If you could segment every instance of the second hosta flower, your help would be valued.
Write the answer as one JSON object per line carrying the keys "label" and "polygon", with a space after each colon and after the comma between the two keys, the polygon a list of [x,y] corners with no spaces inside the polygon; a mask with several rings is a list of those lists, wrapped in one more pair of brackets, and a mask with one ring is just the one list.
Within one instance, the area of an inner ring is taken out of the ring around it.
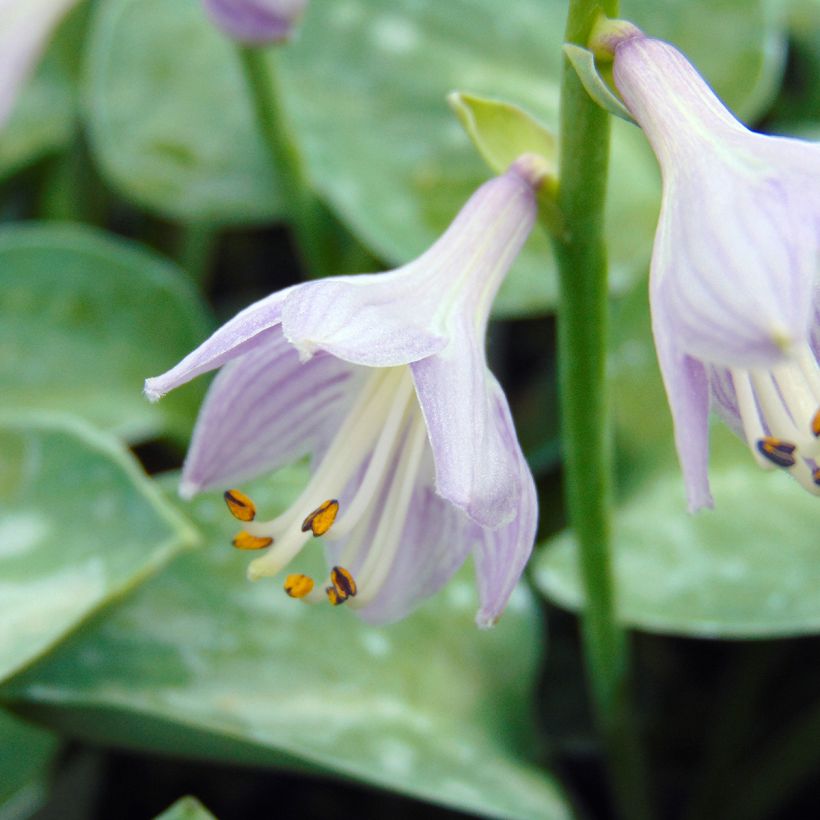
{"label": "second hosta flower", "polygon": [[[290,596],[353,606],[370,622],[397,620],[445,583],[471,552],[474,558],[480,599],[478,625],[489,626],[499,617],[532,550],[538,511],[533,480],[518,443],[506,399],[485,361],[484,337],[493,297],[534,224],[540,171],[536,160],[523,156],[504,174],[479,188],[443,236],[416,261],[387,274],[337,277],[303,284],[278,292],[244,310],[169,372],[146,382],[146,393],[152,400],[204,372],[221,367],[202,407],[184,469],[182,491],[186,497],[209,488],[224,488],[229,509],[246,524],[233,543],[239,548],[266,550],[249,565],[249,577],[272,576],[291,566],[283,585]],[[308,453],[312,454],[312,477],[296,503],[273,520],[259,521],[252,500],[230,485],[276,469]],[[293,570],[299,553],[316,535],[324,535],[329,576],[318,581]]]}
{"label": "second hosta flower", "polygon": [[684,56],[669,44],[647,37],[633,28],[609,44],[614,50],[614,80],[629,110],[645,132],[660,162],[663,180],[663,196],[652,261],[650,297],[657,352],[675,422],[676,441],[692,510],[711,503],[707,476],[709,400],[745,441],[761,467],[787,470],[807,491],[820,494],[820,291],[817,278],[820,259],[820,145],[750,132],[730,114]]}

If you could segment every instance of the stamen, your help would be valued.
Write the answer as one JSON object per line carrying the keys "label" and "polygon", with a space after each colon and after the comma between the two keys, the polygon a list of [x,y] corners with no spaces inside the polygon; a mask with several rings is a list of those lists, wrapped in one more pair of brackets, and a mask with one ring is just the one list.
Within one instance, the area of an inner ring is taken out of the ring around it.
{"label": "stamen", "polygon": [[810,428],[812,433],[815,437],[820,437],[820,408],[818,408],[813,417],[810,424]]}
{"label": "stamen", "polygon": [[253,521],[256,514],[256,509],[254,503],[247,495],[235,489],[224,492],[224,498],[230,512],[237,519],[244,522]]}
{"label": "stamen", "polygon": [[[353,539],[344,547],[343,560],[349,555],[354,558],[362,548],[367,548],[367,554],[357,571],[358,582],[362,592],[351,605],[357,607],[365,606],[374,600],[382,588],[393,565],[401,540],[411,502],[427,439],[426,427],[420,413],[416,413],[409,424],[403,445],[398,468],[394,476],[382,509],[378,511],[379,517],[375,532],[362,532],[362,539]],[[379,549],[373,548],[373,544],[384,545]]]}
{"label": "stamen", "polygon": [[287,576],[284,585],[284,590],[290,597],[299,599],[304,598],[310,594],[314,587],[314,582],[312,578],[303,574],[292,574]]}
{"label": "stamen", "polygon": [[334,566],[331,571],[330,578],[337,596],[345,600],[350,597],[355,597],[357,593],[357,586],[355,581],[349,571],[342,567],[338,566]]}
{"label": "stamen", "polygon": [[269,537],[262,537],[253,535],[245,531],[240,531],[234,538],[232,542],[233,546],[241,550],[258,550],[263,549],[269,546],[273,543],[273,538]]}
{"label": "stamen", "polygon": [[314,537],[322,536],[330,529],[336,518],[339,508],[339,502],[335,498],[324,502],[316,509],[305,518],[301,526],[301,532],[312,531]]}
{"label": "stamen", "polygon": [[813,471],[812,477],[814,484],[820,487],[820,467],[816,467]]}
{"label": "stamen", "polygon": [[776,465],[785,468],[789,468],[794,466],[796,462],[796,458],[793,454],[796,448],[795,445],[774,437],[767,436],[757,440],[757,448],[760,453]]}
{"label": "stamen", "polygon": [[334,586],[328,586],[325,591],[328,599],[331,605],[337,606],[345,602],[348,598],[339,594],[339,593]]}

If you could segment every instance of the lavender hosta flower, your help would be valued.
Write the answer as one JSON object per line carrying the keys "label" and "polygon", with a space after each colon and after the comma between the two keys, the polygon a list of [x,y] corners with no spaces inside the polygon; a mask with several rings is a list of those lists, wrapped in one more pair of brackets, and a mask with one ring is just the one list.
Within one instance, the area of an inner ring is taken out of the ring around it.
{"label": "lavender hosta flower", "polygon": [[651,266],[650,301],[658,357],[675,423],[676,442],[692,510],[712,504],[707,475],[708,445],[709,401],[747,443],[760,467],[785,469],[810,492],[820,494],[820,288],[818,284],[818,253],[820,249],[820,145],[750,132],[731,115],[685,57],[672,46],[633,30],[614,43],[614,81],[629,111],[644,130],[658,158],[663,178],[663,195]]}
{"label": "lavender hosta flower", "polygon": [[258,45],[283,41],[289,37],[295,24],[300,20],[309,0],[203,0],[205,9],[212,22],[230,38],[249,45]]}
{"label": "lavender hosta flower", "polygon": [[290,596],[349,604],[371,622],[388,622],[404,616],[420,601],[438,590],[473,551],[480,599],[478,625],[489,626],[499,617],[532,550],[537,513],[534,483],[518,443],[505,396],[485,361],[484,336],[493,297],[532,227],[536,211],[535,192],[543,177],[538,159],[526,155],[474,194],[442,237],[418,259],[390,273],[329,278],[282,290],[248,307],[166,374],[146,381],[145,393],[153,400],[202,373],[221,367],[201,410],[183,472],[182,494],[189,497],[201,490],[225,487],[281,467],[306,453],[313,454],[312,477],[295,503],[275,520],[258,521],[253,501],[238,490],[228,490],[225,498],[234,516],[247,523],[233,542],[238,548],[268,550],[249,565],[249,578],[276,575],[292,562],[314,536],[324,536],[331,577],[317,588],[313,579],[294,571],[284,581]]}
{"label": "lavender hosta flower", "polygon": [[57,25],[78,0],[0,0],[0,129],[4,126],[10,115],[18,95],[47,45],[50,37]]}

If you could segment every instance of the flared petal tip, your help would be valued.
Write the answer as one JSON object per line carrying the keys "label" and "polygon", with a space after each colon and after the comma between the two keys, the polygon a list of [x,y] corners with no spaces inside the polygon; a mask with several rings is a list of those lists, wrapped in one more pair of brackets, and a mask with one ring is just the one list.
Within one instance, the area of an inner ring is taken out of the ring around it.
{"label": "flared petal tip", "polygon": [[143,393],[150,403],[157,403],[167,392],[157,386],[158,378],[147,378],[144,383]]}
{"label": "flared petal tip", "polygon": [[476,613],[475,622],[477,627],[482,630],[489,630],[496,626],[503,612],[494,612],[482,609]]}
{"label": "flared petal tip", "polygon": [[202,486],[199,484],[190,480],[182,479],[178,489],[178,494],[180,498],[186,501],[190,501],[192,499],[202,490]]}
{"label": "flared petal tip", "polygon": [[690,514],[695,514],[705,510],[714,509],[714,502],[711,494],[707,488],[706,490],[692,491],[688,491],[688,510]]}

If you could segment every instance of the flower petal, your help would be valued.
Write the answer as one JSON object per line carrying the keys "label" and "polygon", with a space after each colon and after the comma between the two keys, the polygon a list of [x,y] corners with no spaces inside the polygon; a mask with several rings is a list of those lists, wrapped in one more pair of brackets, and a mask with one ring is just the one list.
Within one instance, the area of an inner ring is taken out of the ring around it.
{"label": "flower petal", "polygon": [[156,401],[171,390],[206,372],[213,370],[281,334],[277,328],[281,321],[282,303],[293,287],[277,292],[247,307],[216,331],[202,344],[167,372],[159,376],[146,379],[144,390],[146,396],[152,401]]}
{"label": "flower petal", "polygon": [[416,608],[422,601],[436,593],[447,582],[463,563],[470,549],[469,533],[476,525],[472,524],[463,512],[435,494],[432,484],[432,460],[428,451],[427,482],[421,482],[417,485],[395,557],[386,581],[374,600],[359,610],[362,619],[373,624],[391,623],[404,617]]}
{"label": "flower petal", "polygon": [[263,331],[263,340],[247,352],[225,365],[212,384],[200,411],[183,471],[180,493],[189,498],[199,491],[243,481],[276,469],[307,453],[323,449],[343,416],[360,384],[362,370],[325,354],[320,354],[305,363],[283,337],[280,325]]}
{"label": "flower petal", "polygon": [[475,527],[473,552],[480,605],[476,618],[478,627],[487,628],[493,626],[501,615],[522,573],[532,551],[536,534],[538,510],[536,488],[529,468],[517,443],[514,439],[508,444],[517,453],[518,479],[522,488],[515,517],[509,524],[494,530]]}
{"label": "flower petal", "polygon": [[519,505],[522,485],[517,457],[517,440],[504,393],[486,366],[483,348],[475,337],[474,329],[465,323],[454,331],[450,344],[444,352],[410,365],[434,455],[437,493],[464,510],[478,524],[491,528],[497,528],[511,521]]}
{"label": "flower petal", "polygon": [[206,11],[213,23],[229,36],[243,43],[260,44],[282,41],[289,36],[295,23],[302,14],[309,0],[203,0]]}
{"label": "flower petal", "polygon": [[767,366],[784,359],[784,351],[805,341],[812,318],[812,299],[817,261],[817,226],[813,225],[806,207],[795,200],[789,185],[772,174],[729,172],[721,162],[690,177],[676,178],[674,190],[667,192],[659,223],[652,266],[658,300],[665,302],[667,314],[674,319],[678,346],[697,359],[731,366],[754,367]]}
{"label": "flower petal", "polygon": [[728,137],[745,132],[744,126],[735,119],[696,70],[678,50],[664,41],[640,35],[626,37],[616,48],[613,69],[614,81],[629,111],[645,132],[662,166],[668,161],[682,161],[689,156],[697,156],[705,142],[713,140],[715,136]]}
{"label": "flower petal", "polygon": [[708,472],[709,433],[708,428],[709,394],[707,376],[703,365],[680,351],[675,343],[672,326],[662,307],[653,303],[652,320],[657,355],[673,418],[677,451],[685,482],[690,513],[704,507],[712,507],[713,503],[709,488]]}
{"label": "flower petal", "polygon": [[390,273],[335,277],[306,283],[288,297],[282,310],[283,324],[286,336],[304,354],[310,355],[317,350],[324,350],[351,363],[375,367],[385,367],[405,364],[436,353],[446,345],[444,334],[429,330],[426,321],[430,313],[413,310],[414,292],[419,285],[406,268]]}
{"label": "flower petal", "polygon": [[524,155],[506,173],[482,185],[460,211],[446,231],[421,257],[391,273],[341,277],[309,283],[288,297],[282,312],[286,337],[307,355],[319,348],[356,364],[381,367],[412,363],[441,351],[464,313],[483,331],[494,295],[532,228],[536,213],[535,187],[540,179],[538,166]]}

